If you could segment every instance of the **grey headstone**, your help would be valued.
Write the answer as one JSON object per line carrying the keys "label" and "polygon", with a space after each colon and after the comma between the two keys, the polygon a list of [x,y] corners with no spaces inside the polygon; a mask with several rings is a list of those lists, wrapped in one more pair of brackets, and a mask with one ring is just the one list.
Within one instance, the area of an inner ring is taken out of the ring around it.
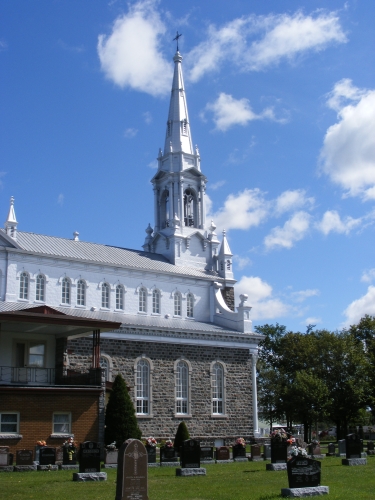
{"label": "grey headstone", "polygon": [[271,458],[271,445],[269,444],[264,444],[264,459],[266,460],[270,460]]}
{"label": "grey headstone", "polygon": [[117,475],[116,494],[115,500],[148,500],[148,461],[146,448],[141,441],[135,439],[124,443],[119,450],[119,455]]}
{"label": "grey headstone", "polygon": [[282,497],[292,498],[295,497],[299,498],[303,497],[318,496],[326,494],[329,494],[329,486],[318,486],[316,487],[294,488],[282,488],[281,493]]}
{"label": "grey headstone", "polygon": [[19,466],[32,466],[33,464],[33,450],[28,450],[24,449],[22,450],[17,450],[16,455],[16,465]]}
{"label": "grey headstone", "polygon": [[105,453],[105,461],[104,459],[105,465],[117,465],[118,459],[118,450],[107,450],[106,448]]}

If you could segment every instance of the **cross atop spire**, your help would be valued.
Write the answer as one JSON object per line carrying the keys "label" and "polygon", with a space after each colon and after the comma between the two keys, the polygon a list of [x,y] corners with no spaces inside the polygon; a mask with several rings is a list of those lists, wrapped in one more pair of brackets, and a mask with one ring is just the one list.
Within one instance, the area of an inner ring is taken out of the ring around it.
{"label": "cross atop spire", "polygon": [[176,35],[176,36],[173,40],[174,42],[175,40],[177,44],[177,48],[176,50],[178,53],[179,49],[178,42],[179,38],[183,35],[181,34],[179,34],[177,30]]}

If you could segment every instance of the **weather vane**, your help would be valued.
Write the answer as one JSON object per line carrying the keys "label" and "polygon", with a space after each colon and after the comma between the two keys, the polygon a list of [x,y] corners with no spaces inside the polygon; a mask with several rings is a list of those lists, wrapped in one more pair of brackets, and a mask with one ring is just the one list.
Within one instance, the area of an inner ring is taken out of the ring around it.
{"label": "weather vane", "polygon": [[179,34],[177,30],[176,35],[176,37],[172,40],[177,42],[177,52],[179,51],[178,42],[179,38],[183,35],[181,34]]}

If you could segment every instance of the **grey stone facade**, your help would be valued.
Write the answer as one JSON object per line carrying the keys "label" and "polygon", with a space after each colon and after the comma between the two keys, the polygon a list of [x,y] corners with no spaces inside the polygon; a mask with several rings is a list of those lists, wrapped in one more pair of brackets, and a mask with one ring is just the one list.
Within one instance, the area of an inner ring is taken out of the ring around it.
{"label": "grey stone facade", "polygon": [[[173,438],[180,421],[185,420],[191,436],[213,444],[215,439],[224,438],[229,445],[237,437],[249,438],[253,434],[252,421],[252,363],[248,348],[231,348],[194,345],[181,345],[170,343],[156,343],[118,339],[102,339],[101,344],[102,353],[111,358],[113,364],[112,371],[113,378],[120,372],[130,389],[130,393],[135,403],[135,361],[144,355],[153,365],[151,378],[152,392],[152,416],[138,416],[138,420],[143,436],[151,435],[159,439]],[[175,375],[174,371],[175,361],[183,359],[191,364],[191,415],[183,416],[175,414]],[[210,366],[215,361],[219,361],[226,367],[225,400],[225,415],[212,415],[211,402],[211,379]],[[68,349],[70,367],[75,370],[87,370],[91,362],[92,344],[90,339],[82,338],[69,341]]]}

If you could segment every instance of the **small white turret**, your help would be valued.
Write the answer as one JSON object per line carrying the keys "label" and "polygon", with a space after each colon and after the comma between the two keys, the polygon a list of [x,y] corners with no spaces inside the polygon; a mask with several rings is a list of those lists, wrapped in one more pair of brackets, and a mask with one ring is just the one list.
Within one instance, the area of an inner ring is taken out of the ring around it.
{"label": "small white turret", "polygon": [[17,229],[18,221],[17,223],[14,207],[14,199],[13,195],[10,199],[10,206],[8,216],[6,221],[5,222],[5,226],[6,234],[11,237],[15,240],[17,239]]}
{"label": "small white turret", "polygon": [[147,235],[145,239],[145,241],[142,247],[143,247],[144,251],[149,252],[151,251],[151,246],[150,244],[152,240],[152,237],[153,229],[149,223],[145,231]]}
{"label": "small white turret", "polygon": [[219,266],[218,272],[220,277],[227,279],[233,279],[233,272],[232,261],[233,255],[231,252],[227,239],[225,230],[223,230],[223,237],[221,246],[219,251],[218,260],[218,268]]}

